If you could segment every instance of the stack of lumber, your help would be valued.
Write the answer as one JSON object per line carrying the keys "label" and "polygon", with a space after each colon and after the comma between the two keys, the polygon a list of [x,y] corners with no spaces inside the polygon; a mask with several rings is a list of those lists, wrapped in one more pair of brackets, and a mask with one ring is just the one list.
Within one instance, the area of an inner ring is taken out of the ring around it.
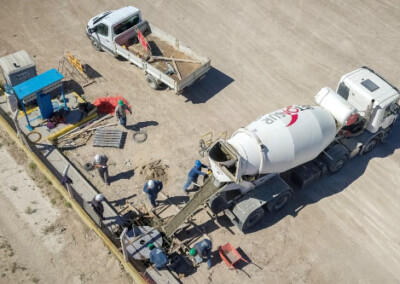
{"label": "stack of lumber", "polygon": [[98,129],[116,125],[118,123],[111,123],[103,125],[99,125],[112,116],[109,114],[100,118],[98,117],[81,126],[74,129],[62,135],[57,138],[57,143],[61,148],[65,147],[78,146],[74,141],[79,138],[83,138],[83,142],[78,145],[80,146],[85,145],[92,135],[95,130]]}

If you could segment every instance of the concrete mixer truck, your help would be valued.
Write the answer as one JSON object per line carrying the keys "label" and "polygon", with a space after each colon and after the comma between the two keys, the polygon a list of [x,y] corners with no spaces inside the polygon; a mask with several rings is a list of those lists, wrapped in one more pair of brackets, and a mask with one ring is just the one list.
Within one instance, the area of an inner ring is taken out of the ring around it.
{"label": "concrete mixer truck", "polygon": [[213,185],[218,188],[208,202],[210,209],[215,213],[224,212],[238,228],[244,231],[255,225],[264,215],[265,211],[273,212],[283,208],[292,195],[292,186],[303,187],[324,176],[338,172],[351,157],[372,151],[378,143],[385,141],[399,113],[399,91],[387,81],[372,70],[365,66],[341,77],[336,92],[328,87],[322,88],[315,96],[316,106],[293,105],[277,111],[261,116],[247,126],[234,132],[230,139],[217,141],[209,150],[209,159],[213,174]]}

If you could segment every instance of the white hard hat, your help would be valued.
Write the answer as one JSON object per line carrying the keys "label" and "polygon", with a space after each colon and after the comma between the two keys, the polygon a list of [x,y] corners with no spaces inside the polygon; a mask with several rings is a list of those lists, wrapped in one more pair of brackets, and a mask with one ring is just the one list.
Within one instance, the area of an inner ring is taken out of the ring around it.
{"label": "white hard hat", "polygon": [[101,159],[101,155],[99,154],[98,153],[95,157],[95,161],[96,163],[100,163]]}
{"label": "white hard hat", "polygon": [[103,201],[104,199],[104,198],[103,194],[98,194],[95,196],[95,200],[99,202]]}
{"label": "white hard hat", "polygon": [[148,183],[149,188],[153,189],[155,187],[155,183],[154,180],[149,180]]}

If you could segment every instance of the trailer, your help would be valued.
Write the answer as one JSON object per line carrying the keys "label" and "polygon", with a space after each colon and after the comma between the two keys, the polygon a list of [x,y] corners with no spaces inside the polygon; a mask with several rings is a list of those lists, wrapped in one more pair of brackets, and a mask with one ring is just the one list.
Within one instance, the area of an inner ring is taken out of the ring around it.
{"label": "trailer", "polygon": [[144,71],[147,82],[151,88],[158,89],[162,83],[177,93],[181,93],[185,89],[204,76],[207,71],[211,69],[210,59],[197,53],[188,46],[182,43],[176,38],[172,36],[146,21],[142,19],[141,11],[135,7],[129,6],[117,10],[104,12],[90,19],[86,29],[86,33],[94,48],[99,51],[106,51],[116,57],[121,56]]}

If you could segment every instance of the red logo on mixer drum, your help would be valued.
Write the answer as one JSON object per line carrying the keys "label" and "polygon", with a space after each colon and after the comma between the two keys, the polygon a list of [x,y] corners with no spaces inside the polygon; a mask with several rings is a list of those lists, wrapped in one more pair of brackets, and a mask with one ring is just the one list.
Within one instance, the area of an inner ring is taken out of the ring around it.
{"label": "red logo on mixer drum", "polygon": [[287,109],[283,109],[279,111],[269,114],[263,117],[262,116],[262,120],[266,122],[267,124],[271,124],[278,120],[284,120],[282,119],[289,116],[290,120],[286,126],[287,127],[288,127],[292,125],[298,120],[299,112],[309,109],[313,108],[309,106],[289,106],[285,108]]}

